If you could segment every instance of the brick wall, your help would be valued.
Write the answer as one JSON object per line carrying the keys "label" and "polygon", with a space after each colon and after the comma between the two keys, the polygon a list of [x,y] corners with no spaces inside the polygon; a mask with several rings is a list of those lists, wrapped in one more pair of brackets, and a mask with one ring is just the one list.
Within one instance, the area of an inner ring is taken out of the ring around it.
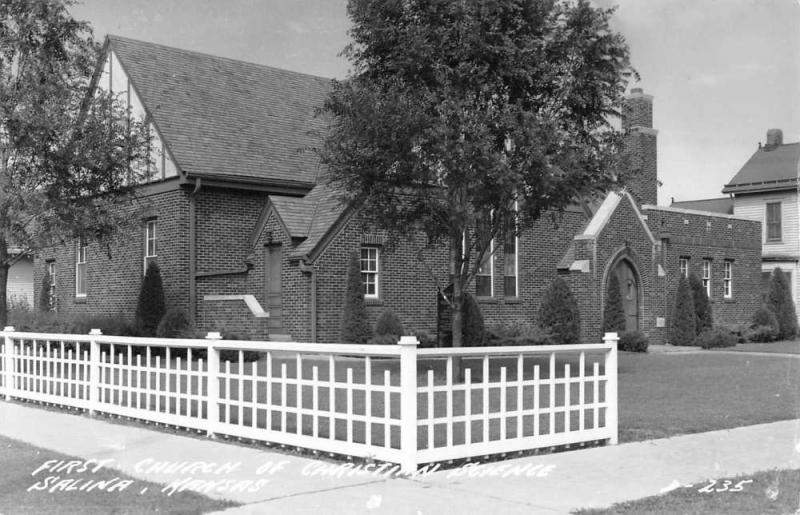
{"label": "brick wall", "polygon": [[121,232],[107,248],[97,243],[90,243],[87,249],[87,294],[85,298],[76,298],[75,291],[77,240],[40,250],[36,255],[34,269],[35,299],[37,303],[42,279],[48,262],[56,260],[56,306],[60,313],[86,313],[133,318],[144,272],[145,232],[145,221],[154,217],[157,221],[157,258],[164,285],[166,307],[188,309],[188,200],[187,193],[176,186],[172,189],[141,197],[141,209],[130,206],[123,207],[135,218],[132,227]]}

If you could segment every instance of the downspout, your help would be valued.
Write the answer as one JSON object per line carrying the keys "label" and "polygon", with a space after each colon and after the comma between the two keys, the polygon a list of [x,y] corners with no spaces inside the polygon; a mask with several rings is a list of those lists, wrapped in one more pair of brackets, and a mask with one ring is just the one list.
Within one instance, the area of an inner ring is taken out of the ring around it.
{"label": "downspout", "polygon": [[300,272],[310,274],[311,288],[310,311],[311,337],[312,342],[317,342],[317,271],[315,267],[309,264],[307,260],[303,259],[299,265]]}
{"label": "downspout", "polygon": [[196,196],[202,187],[201,178],[196,178],[193,191],[189,193],[189,317],[192,324],[196,323],[196,311],[197,307],[196,292],[196,273],[197,269],[196,264]]}

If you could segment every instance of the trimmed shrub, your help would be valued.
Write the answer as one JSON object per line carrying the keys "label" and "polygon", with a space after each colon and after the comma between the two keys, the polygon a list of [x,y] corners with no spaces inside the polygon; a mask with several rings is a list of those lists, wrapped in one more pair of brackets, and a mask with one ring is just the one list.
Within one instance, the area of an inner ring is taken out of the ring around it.
{"label": "trimmed shrub", "polygon": [[342,312],[341,338],[343,343],[364,344],[372,336],[364,303],[364,294],[361,276],[360,256],[358,251],[353,251],[350,256],[348,267]]}
{"label": "trimmed shrub", "polygon": [[[779,322],[774,312],[765,305],[762,305],[753,315],[751,327],[753,329],[760,326],[760,330],[749,332],[749,340],[761,343],[773,341],[777,338],[780,331]],[[756,338],[755,340],[751,338]]]}
{"label": "trimmed shrub", "polygon": [[706,349],[732,347],[736,345],[737,341],[736,336],[725,330],[721,329],[704,330],[697,338],[696,341],[701,348]]}
{"label": "trimmed shrub", "polygon": [[48,270],[46,270],[42,279],[41,288],[39,294],[39,310],[42,312],[51,312],[53,307],[50,289],[51,291],[52,284],[51,277]]}
{"label": "trimmed shrub", "polygon": [[568,285],[562,278],[556,277],[550,284],[543,294],[542,301],[538,314],[538,325],[552,335],[553,344],[571,344],[578,343],[580,339],[580,315],[577,302]]}
{"label": "trimmed shrub", "polygon": [[771,276],[769,286],[766,302],[767,306],[775,315],[777,319],[779,328],[778,335],[778,339],[793,339],[797,333],[798,327],[795,306],[792,297],[791,288],[787,278],[780,268],[775,268]]}
{"label": "trimmed shrub", "polygon": [[376,336],[389,335],[393,335],[398,337],[404,334],[403,326],[396,314],[391,309],[387,308],[382,313],[377,320],[374,331]]}
{"label": "trimmed shrub", "polygon": [[712,329],[713,325],[713,320],[712,307],[707,294],[706,289],[703,285],[702,281],[696,274],[690,274],[688,282],[692,293],[692,298],[694,306],[695,316],[695,332],[698,336],[703,331]]}
{"label": "trimmed shrub", "polygon": [[158,338],[196,338],[197,336],[195,328],[192,325],[188,315],[185,311],[181,309],[174,308],[167,311],[157,327],[156,334]]}
{"label": "trimmed shrub", "polygon": [[368,344],[373,345],[394,345],[398,343],[399,339],[399,335],[389,334],[381,334],[371,337],[367,342]]}
{"label": "trimmed shrub", "polygon": [[649,342],[647,336],[640,331],[628,331],[620,334],[618,345],[618,350],[632,352],[647,352],[648,344]]}
{"label": "trimmed shrub", "polygon": [[419,342],[419,348],[429,348],[436,347],[437,342],[437,338],[435,336],[431,336],[428,332],[423,330],[414,331],[414,335]]}
{"label": "trimmed shrub", "polygon": [[609,278],[605,301],[603,323],[603,332],[616,332],[620,333],[626,330],[626,322],[620,284],[617,274],[612,271]]}
{"label": "trimmed shrub", "polygon": [[752,327],[746,330],[743,336],[745,341],[756,343],[766,343],[775,341],[778,334],[774,327],[763,325],[753,325]]}
{"label": "trimmed shrub", "polygon": [[158,265],[152,260],[148,265],[141,287],[138,299],[135,315],[135,321],[139,332],[142,336],[149,337],[155,336],[158,325],[165,314],[165,304],[162,281]]}
{"label": "trimmed shrub", "polygon": [[474,297],[465,292],[462,307],[462,345],[465,347],[471,347],[484,346],[486,342],[486,333],[483,318],[478,304]]}
{"label": "trimmed shrub", "polygon": [[696,315],[694,307],[692,295],[688,282],[682,274],[679,278],[678,285],[675,296],[675,305],[671,329],[670,343],[673,345],[692,345],[697,335],[695,329]]}
{"label": "trimmed shrub", "polygon": [[487,331],[487,346],[546,345],[553,344],[553,339],[551,334],[538,326],[523,322],[513,322],[515,323],[496,325]]}
{"label": "trimmed shrub", "polygon": [[748,341],[747,336],[749,329],[750,331],[751,325],[749,324],[725,324],[720,327],[734,335],[737,339],[737,343],[744,343]]}

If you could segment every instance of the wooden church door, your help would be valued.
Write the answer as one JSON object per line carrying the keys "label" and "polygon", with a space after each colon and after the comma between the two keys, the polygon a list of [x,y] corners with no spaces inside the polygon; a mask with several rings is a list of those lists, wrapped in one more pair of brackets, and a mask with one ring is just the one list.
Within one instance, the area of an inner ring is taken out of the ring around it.
{"label": "wooden church door", "polygon": [[639,329],[638,283],[635,272],[629,262],[623,259],[616,265],[615,270],[620,284],[626,323],[626,331],[633,331]]}

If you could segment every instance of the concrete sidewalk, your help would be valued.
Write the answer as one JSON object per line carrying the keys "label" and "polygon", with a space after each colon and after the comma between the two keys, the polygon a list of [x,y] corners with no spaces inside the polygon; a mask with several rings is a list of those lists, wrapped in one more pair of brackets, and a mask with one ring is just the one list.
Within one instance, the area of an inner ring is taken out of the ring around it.
{"label": "concrete sidewalk", "polygon": [[[776,468],[800,468],[800,419],[693,435],[508,460],[477,469],[464,468],[438,471],[415,479],[388,479],[378,474],[348,474],[335,462],[317,460],[256,447],[235,445],[221,441],[164,433],[133,425],[115,424],[99,419],[0,401],[0,435],[84,459],[110,459],[109,466],[137,478],[176,487],[176,481],[233,479],[252,482],[251,491],[212,493],[210,497],[231,499],[244,505],[225,513],[395,513],[408,514],[449,513],[567,513],[575,508],[608,506],[613,503],[657,494],[671,486],[693,484],[704,480]],[[165,462],[184,463],[182,471],[152,470]],[[201,471],[191,462],[204,462],[209,470]],[[216,475],[209,462],[227,470]]]}

